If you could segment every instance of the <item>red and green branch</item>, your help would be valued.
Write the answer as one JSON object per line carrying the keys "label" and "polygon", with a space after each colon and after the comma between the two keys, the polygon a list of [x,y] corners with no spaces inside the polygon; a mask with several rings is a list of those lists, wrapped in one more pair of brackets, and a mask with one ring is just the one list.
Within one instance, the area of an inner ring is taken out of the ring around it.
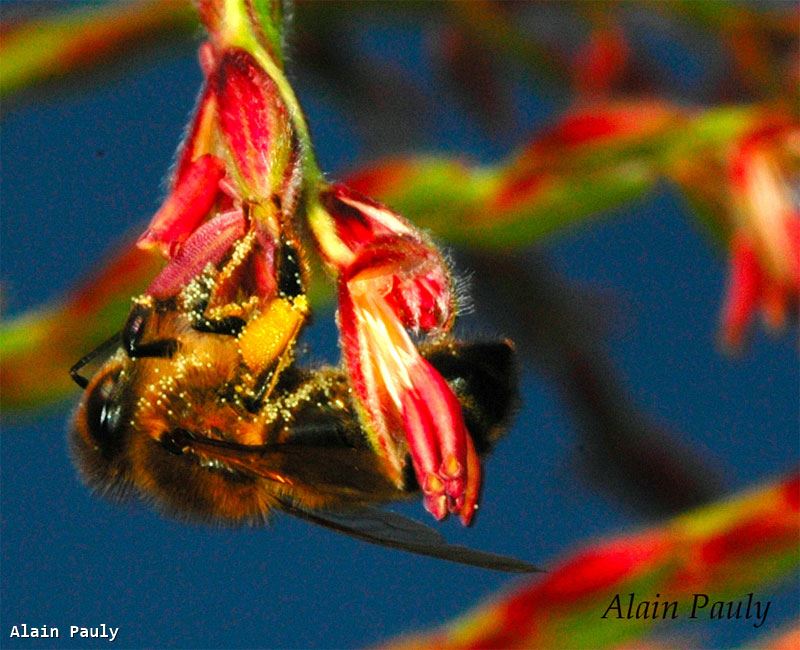
{"label": "red and green branch", "polygon": [[[397,650],[409,650],[435,647],[443,650],[523,647],[570,648],[616,648],[642,639],[655,632],[669,636],[673,621],[671,608],[665,620],[663,607],[640,609],[642,601],[677,602],[677,619],[689,619],[695,594],[705,594],[709,599],[698,598],[695,620],[709,620],[714,601],[747,601],[747,593],[755,593],[763,608],[773,586],[795,573],[800,563],[797,534],[800,529],[800,476],[796,473],[783,480],[682,515],[661,526],[595,543],[559,562],[549,573],[518,585],[432,633],[410,637],[381,647]],[[628,607],[631,592],[636,599],[629,616]],[[752,608],[750,625],[758,622]],[[785,638],[796,638],[796,632],[789,631]],[[703,645],[702,639],[694,639],[692,645]],[[620,607],[614,606],[618,595]]]}
{"label": "red and green branch", "polygon": [[0,98],[8,98],[15,93],[43,82],[85,71],[130,56],[131,51],[145,52],[148,46],[163,42],[173,43],[178,35],[190,36],[197,28],[196,14],[189,0],[137,0],[132,2],[105,5],[100,7],[85,6],[16,22],[5,20],[0,35]]}

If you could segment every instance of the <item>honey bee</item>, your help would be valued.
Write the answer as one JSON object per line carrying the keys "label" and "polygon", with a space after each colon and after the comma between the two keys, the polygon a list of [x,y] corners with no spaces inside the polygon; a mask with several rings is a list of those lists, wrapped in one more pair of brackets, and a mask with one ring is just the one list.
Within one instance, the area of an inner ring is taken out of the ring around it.
{"label": "honey bee", "polygon": [[[529,572],[537,569],[520,560],[448,544],[436,530],[376,506],[413,497],[419,489],[412,470],[407,472],[402,487],[387,478],[386,471],[362,430],[344,370],[330,366],[305,370],[277,351],[286,349],[285,340],[268,342],[303,319],[303,296],[284,292],[255,317],[245,308],[209,316],[200,278],[180,299],[156,300],[148,296],[137,300],[122,332],[76,363],[70,374],[85,390],[73,418],[70,441],[74,459],[87,485],[116,500],[136,495],[171,515],[213,523],[262,524],[275,509],[369,542],[470,565],[510,572]],[[451,340],[422,348],[423,354],[449,383],[458,397],[478,453],[488,452],[506,427],[517,402],[514,349],[509,342],[462,343]],[[99,362],[99,369],[89,379],[81,373]],[[251,348],[261,350],[255,362]]]}

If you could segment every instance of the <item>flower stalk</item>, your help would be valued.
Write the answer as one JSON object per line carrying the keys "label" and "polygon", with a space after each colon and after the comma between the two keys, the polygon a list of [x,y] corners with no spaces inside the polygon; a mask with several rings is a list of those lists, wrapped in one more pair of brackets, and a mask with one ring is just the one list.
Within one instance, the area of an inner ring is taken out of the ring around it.
{"label": "flower stalk", "polygon": [[[695,595],[706,594],[711,602],[747,600],[747,593],[771,594],[766,587],[793,576],[800,562],[797,547],[797,533],[800,522],[800,475],[794,472],[783,478],[680,516],[655,527],[595,542],[565,557],[542,576],[526,580],[433,631],[397,640],[378,647],[397,650],[412,650],[435,647],[450,650],[473,648],[597,648],[642,647],[648,634],[657,630],[663,637],[665,620],[672,623],[670,616],[649,614],[634,616],[627,615],[628,594],[634,594],[641,614],[641,602],[653,603],[657,593],[663,601],[676,601],[675,620],[690,620]],[[710,602],[701,600],[693,623],[713,620]],[[687,645],[684,638],[666,639],[668,647]],[[747,624],[759,625],[754,612]],[[768,619],[763,608],[761,624]]]}

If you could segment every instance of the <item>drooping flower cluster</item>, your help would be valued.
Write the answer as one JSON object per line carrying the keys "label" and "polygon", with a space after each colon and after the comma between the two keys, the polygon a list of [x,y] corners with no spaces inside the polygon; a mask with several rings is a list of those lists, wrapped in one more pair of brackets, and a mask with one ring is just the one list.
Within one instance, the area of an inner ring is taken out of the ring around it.
{"label": "drooping flower cluster", "polygon": [[[448,270],[439,252],[410,224],[399,215],[339,184],[324,189],[310,219],[322,257],[338,276],[339,323],[346,366],[367,429],[396,481],[401,480],[403,449],[407,443],[427,508],[437,519],[446,516],[448,510],[459,513],[464,523],[468,523],[476,505],[479,482],[479,462],[462,417],[459,402],[443,378],[419,353],[408,332],[447,332],[455,314]],[[405,432],[405,439],[396,433]]]}
{"label": "drooping flower cluster", "polygon": [[[208,318],[240,318],[245,327],[238,340],[250,368],[261,372],[275,357],[291,364],[293,345],[308,315],[305,286],[309,271],[304,243],[298,233],[310,230],[312,244],[337,284],[343,360],[362,426],[392,481],[402,487],[407,455],[410,459],[427,508],[439,520],[452,511],[467,525],[475,512],[480,483],[480,465],[456,395],[438,371],[419,353],[414,336],[445,337],[454,323],[455,307],[449,269],[436,247],[402,216],[344,186],[324,183],[315,163],[302,114],[272,46],[275,41],[258,9],[245,0],[206,0],[199,5],[211,39],[200,47],[200,60],[207,79],[190,130],[180,152],[170,194],[138,242],[141,248],[157,247],[169,261],[150,286],[144,299],[169,300],[184,294],[209,269],[218,269],[201,298]],[[292,330],[252,335],[279,324]],[[255,349],[262,344],[283,349],[261,354]],[[273,318],[276,302],[289,317]]]}

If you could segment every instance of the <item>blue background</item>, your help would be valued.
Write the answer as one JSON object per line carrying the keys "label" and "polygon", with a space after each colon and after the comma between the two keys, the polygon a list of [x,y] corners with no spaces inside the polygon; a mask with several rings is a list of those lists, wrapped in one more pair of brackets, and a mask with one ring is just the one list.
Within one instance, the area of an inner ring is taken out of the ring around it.
{"label": "blue background", "polygon": [[[512,580],[507,576],[369,546],[281,516],[267,529],[209,529],[170,521],[137,504],[118,506],[94,497],[81,485],[67,454],[65,433],[70,404],[38,418],[4,423],[2,435],[2,614],[0,642],[4,647],[71,647],[65,636],[69,624],[120,626],[116,647],[353,647],[372,643],[450,619]],[[634,403],[678,434],[683,443],[705,455],[731,492],[793,470],[798,460],[798,363],[793,334],[774,340],[759,332],[741,359],[727,358],[715,348],[719,304],[725,280],[725,262],[696,228],[676,192],[665,186],[636,204],[548,243],[544,252],[561,274],[601,293],[609,306],[610,352]],[[135,231],[160,203],[165,175],[201,80],[193,51],[187,49],[155,66],[136,68],[88,92],[64,91],[38,102],[5,109],[2,127],[2,288],[6,318],[59,295],[100,263],[104,252],[122,233]],[[477,525],[466,531],[453,521],[440,527],[449,540],[546,564],[594,537],[635,529],[653,521],[580,475],[581,448],[558,391],[531,365],[523,368],[524,405],[512,430],[487,463],[485,492]],[[460,153],[481,161],[497,160],[567,105],[567,97],[531,93],[529,84],[516,84],[517,127],[487,136],[436,82],[426,51],[426,32],[411,24],[380,24],[350,29],[345,37],[368,58],[406,71],[425,102],[424,127],[403,148]],[[320,87],[298,76],[296,86],[309,118],[321,163],[334,177],[392,148],[356,130],[353,118]],[[756,631],[743,621],[665,631],[721,648],[743,642],[755,633],[773,632],[799,614],[797,582],[756,595],[773,601],[766,627]],[[704,83],[702,55],[654,40],[650,46],[671,54],[680,89],[689,95]],[[320,316],[306,339],[316,358],[337,359],[336,337],[331,318]],[[61,626],[59,643],[7,638],[12,624]],[[503,334],[486,321],[480,301],[463,325],[465,333]],[[398,506],[405,514],[427,520],[420,504]]]}

